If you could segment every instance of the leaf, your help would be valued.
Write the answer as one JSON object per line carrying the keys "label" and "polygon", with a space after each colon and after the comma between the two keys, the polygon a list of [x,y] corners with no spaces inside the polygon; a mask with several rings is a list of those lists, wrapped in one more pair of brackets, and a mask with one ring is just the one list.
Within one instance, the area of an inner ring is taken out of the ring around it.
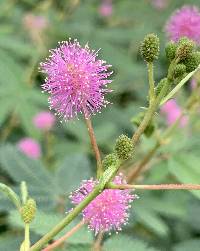
{"label": "leaf", "polygon": [[189,251],[187,250],[195,251],[199,251],[200,244],[200,240],[198,239],[192,239],[190,240],[184,241],[178,244],[177,244],[173,247],[173,251]]}
{"label": "leaf", "polygon": [[146,208],[141,206],[135,205],[133,211],[133,213],[137,219],[137,222],[144,225],[146,227],[150,230],[152,231],[159,236],[167,236],[167,235],[169,231],[167,224],[162,220],[156,212],[147,207]]}
{"label": "leaf", "polygon": [[130,251],[134,250],[139,251],[156,251],[156,249],[149,247],[148,248],[148,244],[138,239],[133,238],[120,234],[119,236],[115,236],[108,239],[105,243],[103,247],[103,251],[120,251],[125,250]]}
{"label": "leaf", "polygon": [[[198,184],[199,184],[200,180],[200,171],[199,166],[200,158],[190,154],[184,155],[185,154],[180,154],[175,156],[169,160],[168,165],[170,173],[174,175],[181,183]],[[200,191],[189,190],[192,193],[199,198],[200,198]]]}
{"label": "leaf", "polygon": [[91,170],[90,163],[88,159],[85,155],[81,154],[74,154],[66,157],[63,162],[57,170],[55,176],[55,178],[58,184],[62,184],[61,188],[64,193],[70,192],[72,191],[79,186],[81,181],[84,179],[90,178],[91,174],[92,176]]}
{"label": "leaf", "polygon": [[193,75],[200,69],[200,64],[195,70],[191,72],[182,79],[179,84],[177,84],[175,88],[160,102],[160,106],[161,106],[176,94],[179,90]]}
{"label": "leaf", "polygon": [[0,191],[2,192],[11,200],[18,210],[20,210],[21,204],[19,196],[8,186],[2,183],[0,183]]}
{"label": "leaf", "polygon": [[10,176],[15,182],[20,183],[23,179],[27,183],[31,197],[38,197],[34,199],[36,199],[37,203],[43,203],[43,196],[47,202],[51,204],[55,203],[60,190],[58,186],[53,178],[39,160],[34,160],[30,159],[20,152],[14,147],[10,145],[5,145],[0,147],[0,162],[1,166]]}
{"label": "leaf", "polygon": [[19,250],[21,244],[23,240],[23,236],[17,235],[15,232],[15,235],[7,234],[1,235],[0,240],[0,251],[4,251]]}
{"label": "leaf", "polygon": [[[35,219],[33,221],[30,225],[30,230],[39,235],[44,235],[63,219],[66,216],[57,213],[51,212],[45,212],[38,210],[37,210]],[[67,243],[74,244],[88,244],[92,242],[93,240],[92,233],[88,231],[87,226],[83,226],[67,240]],[[13,227],[24,228],[24,224],[21,219],[18,212],[16,210],[12,210],[9,214],[9,224],[13,226]],[[62,236],[73,228],[78,222],[76,221],[71,223],[66,227],[57,235],[56,235],[54,239],[56,239]]]}

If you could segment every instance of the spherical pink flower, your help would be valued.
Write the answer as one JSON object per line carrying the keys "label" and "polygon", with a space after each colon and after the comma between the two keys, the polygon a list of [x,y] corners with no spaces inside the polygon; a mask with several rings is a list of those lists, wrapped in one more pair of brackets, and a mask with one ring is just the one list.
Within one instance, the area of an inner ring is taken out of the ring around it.
{"label": "spherical pink flower", "polygon": [[151,0],[151,3],[156,9],[161,10],[165,9],[168,5],[169,4],[169,0]]}
{"label": "spherical pink flower", "polygon": [[46,18],[42,16],[37,16],[31,13],[27,13],[24,17],[23,19],[23,23],[24,27],[28,30],[34,30],[41,31],[47,28],[48,26],[48,22]]}
{"label": "spherical pink flower", "polygon": [[193,40],[197,43],[200,43],[200,12],[198,8],[194,6],[183,6],[183,7],[175,12],[171,17],[167,23],[165,28],[168,35],[170,39],[177,42],[181,37],[188,37],[188,38]]}
{"label": "spherical pink flower", "polygon": [[52,128],[55,122],[55,118],[53,114],[47,111],[44,111],[39,113],[33,118],[33,122],[35,126],[39,129],[46,130],[48,130]]}
{"label": "spherical pink flower", "polygon": [[[128,213],[128,209],[131,207],[130,204],[133,200],[137,198],[137,196],[132,194],[130,190],[106,189],[99,195],[82,211],[83,217],[89,224],[89,228],[95,232],[96,235],[100,230],[107,231],[112,231],[110,230],[121,231],[121,226],[126,224],[128,219],[129,214]],[[80,203],[93,189],[98,182],[91,179],[83,182],[80,188],[74,192],[70,196],[72,203],[76,205]],[[126,182],[121,174],[114,178],[114,184],[126,184]]]}
{"label": "spherical pink flower", "polygon": [[41,155],[41,149],[39,143],[35,140],[31,138],[24,138],[20,140],[17,144],[18,149],[23,153],[29,157],[33,159],[38,159]]}
{"label": "spherical pink flower", "polygon": [[99,55],[94,51],[90,51],[87,44],[83,49],[76,40],[70,41],[63,41],[58,48],[50,51],[51,54],[45,63],[41,63],[41,71],[47,74],[47,77],[42,87],[44,91],[50,94],[49,102],[50,106],[50,109],[54,109],[58,115],[66,121],[78,116],[76,115],[83,112],[86,118],[93,114],[100,111],[102,107],[105,107],[109,102],[104,99],[104,95],[112,90],[107,90],[107,85],[113,81],[106,79],[113,73],[108,71],[109,65],[105,65],[106,62],[95,58]]}
{"label": "spherical pink flower", "polygon": [[104,0],[104,2],[103,0],[99,8],[99,14],[104,17],[107,17],[112,15],[113,10],[112,1],[108,0]]}
{"label": "spherical pink flower", "polygon": [[[163,113],[165,115],[167,123],[169,126],[174,124],[181,115],[182,114],[182,110],[178,105],[174,99],[169,99],[161,108],[161,113]],[[188,122],[188,118],[187,116],[183,116],[180,121],[179,124],[180,127],[184,127],[186,126]]]}

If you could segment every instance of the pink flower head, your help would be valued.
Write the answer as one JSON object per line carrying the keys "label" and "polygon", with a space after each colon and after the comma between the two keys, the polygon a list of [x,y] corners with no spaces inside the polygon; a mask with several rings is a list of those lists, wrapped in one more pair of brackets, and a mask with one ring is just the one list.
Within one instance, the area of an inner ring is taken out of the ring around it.
{"label": "pink flower head", "polygon": [[169,4],[169,0],[151,0],[152,5],[156,8],[156,9],[161,10],[165,9],[168,5]]}
{"label": "pink flower head", "polygon": [[112,1],[110,0],[106,0],[102,1],[102,2],[99,8],[99,14],[104,17],[107,17],[112,15],[113,10]]}
{"label": "pink flower head", "polygon": [[165,28],[168,35],[170,39],[176,42],[182,37],[188,37],[188,38],[193,40],[197,43],[200,43],[200,12],[198,8],[194,6],[183,6],[183,7],[175,12],[171,17],[167,23]]}
{"label": "pink flower head", "polygon": [[33,14],[29,13],[28,13],[24,16],[23,21],[24,27],[28,30],[34,30],[41,31],[47,28],[48,24],[48,22],[46,18],[42,16],[37,16]]}
{"label": "pink flower head", "polygon": [[[132,194],[130,190],[109,189],[105,189],[102,193],[95,198],[82,212],[84,219],[89,222],[89,229],[94,230],[96,235],[100,230],[107,231],[111,231],[112,229],[117,231],[121,231],[121,226],[126,224],[128,219],[129,214],[128,213],[128,209],[131,207],[130,204],[133,200],[137,198],[137,196]],[[98,182],[91,179],[89,180],[83,181],[81,186],[79,189],[72,193],[70,197],[73,204],[77,205],[91,192],[97,183]],[[114,178],[114,184],[126,184],[126,182],[121,174]]]}
{"label": "pink flower head", "polygon": [[27,156],[33,159],[38,159],[41,155],[41,149],[39,143],[35,140],[31,138],[24,138],[20,140],[17,144],[18,149]]}
{"label": "pink flower head", "polygon": [[[163,113],[165,115],[167,123],[169,126],[175,123],[180,116],[181,116],[182,112],[181,108],[178,105],[174,99],[169,99],[161,108],[161,113]],[[181,126],[179,127],[184,127],[186,126],[188,122],[188,118],[187,116],[183,116],[180,121],[179,125]]]}
{"label": "pink flower head", "polygon": [[47,111],[44,111],[39,113],[33,118],[33,122],[35,126],[39,129],[44,130],[50,130],[53,126],[55,122],[55,118],[53,114]]}
{"label": "pink flower head", "polygon": [[50,106],[50,109],[54,109],[58,115],[66,121],[78,116],[76,115],[83,112],[86,118],[93,114],[100,111],[102,107],[105,107],[109,102],[104,99],[104,95],[112,90],[107,90],[107,85],[113,81],[107,79],[113,72],[107,72],[110,65],[105,65],[105,61],[97,59],[97,52],[90,50],[87,43],[83,49],[76,40],[63,41],[58,48],[50,51],[51,54],[45,63],[41,63],[41,72],[48,74],[45,82],[42,86],[43,89],[50,94],[49,102]]}

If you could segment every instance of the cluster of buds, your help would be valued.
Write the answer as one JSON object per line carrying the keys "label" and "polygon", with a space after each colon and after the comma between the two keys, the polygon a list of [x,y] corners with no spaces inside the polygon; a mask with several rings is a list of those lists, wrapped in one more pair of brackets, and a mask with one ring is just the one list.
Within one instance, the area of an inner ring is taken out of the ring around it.
{"label": "cluster of buds", "polygon": [[185,73],[186,74],[191,72],[197,68],[200,63],[200,54],[196,49],[195,43],[191,40],[186,37],[181,37],[177,43],[171,41],[167,44],[165,49],[166,55],[167,57],[170,62],[175,61],[176,63],[173,69],[173,78],[175,79],[181,77],[183,77]]}

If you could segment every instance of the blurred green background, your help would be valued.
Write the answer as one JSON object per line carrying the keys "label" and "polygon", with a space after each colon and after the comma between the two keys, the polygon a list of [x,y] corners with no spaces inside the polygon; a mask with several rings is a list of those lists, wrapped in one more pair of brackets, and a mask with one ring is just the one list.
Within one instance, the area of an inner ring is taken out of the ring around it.
{"label": "blurred green background", "polygon": [[[82,45],[88,42],[90,47],[96,50],[101,48],[99,55],[109,63],[113,65],[114,75],[111,87],[115,91],[106,98],[114,103],[92,118],[98,142],[103,155],[112,151],[116,137],[123,133],[131,135],[134,129],[131,119],[139,112],[144,111],[141,107],[147,105],[147,73],[145,64],[138,54],[138,47],[140,42],[147,33],[155,32],[159,37],[161,42],[161,55],[155,66],[155,77],[157,81],[166,75],[168,61],[164,58],[164,46],[167,40],[164,30],[165,23],[174,10],[185,4],[191,4],[200,5],[199,0],[184,1],[162,0],[166,3],[160,7],[156,6],[154,0],[112,0],[112,14],[104,17],[100,11],[102,1],[92,0],[71,0],[67,1],[43,0],[0,0],[0,137],[1,141],[0,150],[0,181],[10,185],[15,191],[19,193],[19,184],[23,179],[27,182],[31,196],[36,199],[38,207],[37,217],[31,227],[31,242],[35,241],[61,219],[71,207],[68,197],[69,193],[78,186],[81,180],[95,175],[95,163],[84,121],[78,120],[67,123],[57,122],[53,129],[47,134],[43,133],[34,126],[33,118],[39,111],[48,110],[47,96],[41,93],[41,85],[44,79],[43,75],[37,72],[39,64],[48,54],[48,50],[57,46],[57,42],[66,40],[70,37],[78,39]],[[200,192],[172,191],[137,192],[141,199],[134,201],[131,211],[130,222],[118,236],[114,232],[111,236],[105,235],[103,251],[133,250],[138,251],[200,251]],[[199,114],[191,117],[191,126],[185,130],[177,130],[171,143],[160,150],[151,164],[151,168],[136,181],[140,183],[148,184],[159,183],[200,183],[200,123],[198,119]],[[9,201],[0,193],[0,251],[19,250],[19,246],[23,239],[23,225],[17,212]],[[57,250],[82,251],[89,251],[95,237],[83,227],[79,232],[72,236],[66,244]],[[17,142],[24,137],[31,137],[38,141],[42,148],[42,157],[38,160],[29,159],[18,151],[16,147]],[[136,159],[142,158],[155,141],[155,137],[143,137]],[[190,91],[187,85],[178,96],[179,103],[183,105]],[[157,125],[164,130],[166,126],[164,120],[157,115]],[[32,21],[39,16],[40,18],[39,26]]]}

